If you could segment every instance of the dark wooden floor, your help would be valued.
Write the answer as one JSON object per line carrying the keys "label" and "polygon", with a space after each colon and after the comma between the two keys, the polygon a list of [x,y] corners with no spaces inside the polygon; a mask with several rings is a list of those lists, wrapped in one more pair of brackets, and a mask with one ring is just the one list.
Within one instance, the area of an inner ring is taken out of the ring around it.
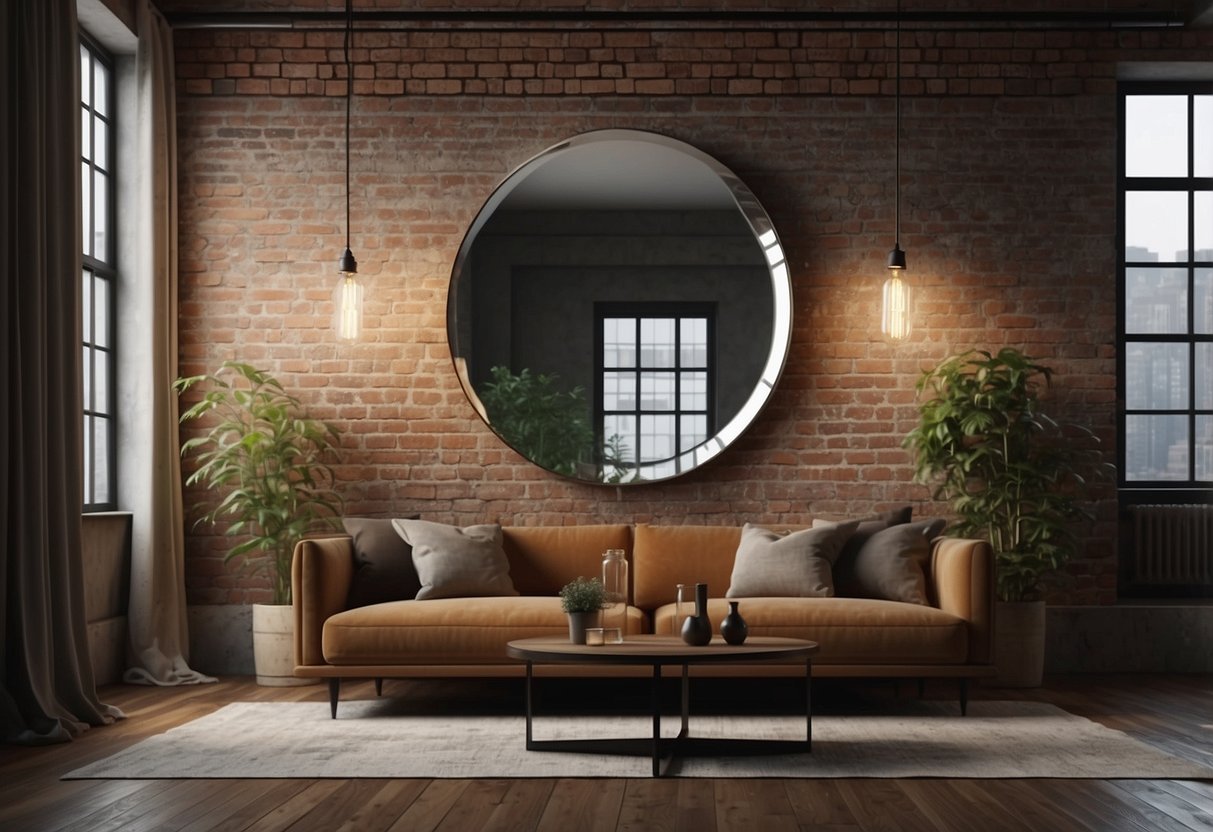
{"label": "dark wooden floor", "polygon": [[[689,830],[931,830],[1130,830],[1134,832],[1213,830],[1213,781],[993,780],[649,780],[383,780],[212,780],[60,781],[62,773],[235,701],[324,700],[323,687],[280,689],[258,687],[247,680],[227,680],[217,685],[170,689],[119,686],[103,689],[103,699],[125,709],[128,720],[90,731],[72,744],[30,749],[0,746],[0,830],[101,832],[105,830],[396,830],[403,832],[430,830]],[[974,698],[1025,698],[1051,702],[1176,753],[1213,751],[1213,676],[1133,676],[1056,677],[1035,691],[977,690]],[[481,682],[388,682],[384,695],[406,695],[455,707],[515,708],[520,688],[509,681],[486,697]],[[917,691],[870,684],[859,688],[827,688],[819,697],[829,709],[831,697],[879,709],[882,697],[915,696]],[[374,696],[370,683],[347,685],[342,699]],[[948,689],[930,685],[926,695],[946,697]]]}

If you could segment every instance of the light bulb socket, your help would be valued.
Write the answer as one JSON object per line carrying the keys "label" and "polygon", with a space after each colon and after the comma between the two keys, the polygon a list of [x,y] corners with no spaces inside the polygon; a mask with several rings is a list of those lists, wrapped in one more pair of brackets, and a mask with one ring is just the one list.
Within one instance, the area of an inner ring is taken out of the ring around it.
{"label": "light bulb socket", "polygon": [[895,244],[894,248],[889,253],[887,263],[887,268],[893,270],[903,270],[907,269],[905,252],[900,248],[899,244]]}
{"label": "light bulb socket", "polygon": [[339,271],[343,273],[357,273],[357,262],[348,246],[344,251],[339,261]]}

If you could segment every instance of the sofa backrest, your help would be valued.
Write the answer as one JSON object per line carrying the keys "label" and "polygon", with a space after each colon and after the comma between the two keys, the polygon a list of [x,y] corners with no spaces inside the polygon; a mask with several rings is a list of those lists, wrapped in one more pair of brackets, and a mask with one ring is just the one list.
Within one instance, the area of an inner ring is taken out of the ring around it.
{"label": "sofa backrest", "polygon": [[642,524],[634,528],[633,570],[634,578],[634,604],[642,609],[651,610],[676,600],[676,584],[707,583],[710,597],[723,597],[730,583],[735,556],[740,540],[741,530],[740,526],[706,526],[702,525],[658,526]]}
{"label": "sofa backrest", "polygon": [[631,561],[632,543],[632,529],[630,525],[543,526],[505,526],[502,530],[503,547],[509,561],[511,578],[521,596],[556,596],[564,585],[577,577],[601,577],[603,554],[609,548],[623,549],[627,558]]}

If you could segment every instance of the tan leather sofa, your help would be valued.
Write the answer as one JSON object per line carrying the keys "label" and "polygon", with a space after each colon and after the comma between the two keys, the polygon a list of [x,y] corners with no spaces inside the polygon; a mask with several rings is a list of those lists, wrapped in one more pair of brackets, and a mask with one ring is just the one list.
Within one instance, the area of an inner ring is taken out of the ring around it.
{"label": "tan leather sofa", "polygon": [[[727,611],[726,595],[742,530],[738,527],[708,526],[588,525],[556,527],[504,527],[502,541],[518,596],[400,600],[346,610],[346,600],[354,567],[352,541],[347,536],[300,541],[293,562],[296,676],[329,679],[332,710],[335,717],[341,679],[523,675],[524,665],[506,657],[505,644],[513,639],[567,634],[567,622],[557,593],[573,577],[598,574],[604,549],[624,548],[630,562],[631,602],[627,610],[627,633],[673,633],[675,588],[678,583],[708,583],[710,616],[716,629]],[[801,637],[821,644],[812,668],[816,676],[929,678],[948,677],[958,680],[962,710],[969,679],[992,674],[993,563],[988,543],[941,537],[933,542],[925,569],[930,606],[862,598],[745,598],[739,603],[752,635]],[[798,675],[804,665],[747,664],[696,669],[716,675]],[[554,665],[534,668],[549,675],[648,673],[642,668]]]}

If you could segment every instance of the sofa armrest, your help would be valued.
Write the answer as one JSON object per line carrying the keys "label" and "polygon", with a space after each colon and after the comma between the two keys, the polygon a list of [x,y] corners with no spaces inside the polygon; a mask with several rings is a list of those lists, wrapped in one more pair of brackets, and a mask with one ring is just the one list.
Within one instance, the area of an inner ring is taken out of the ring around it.
{"label": "sofa armrest", "polygon": [[348,537],[329,537],[301,540],[295,547],[292,563],[292,600],[295,627],[294,654],[296,666],[327,664],[323,658],[322,641],[323,624],[331,615],[344,610],[353,574],[353,550],[352,539]]}
{"label": "sofa armrest", "polygon": [[940,538],[933,542],[929,582],[931,591],[940,609],[966,620],[969,624],[970,637],[968,663],[987,664],[993,660],[994,568],[991,548],[986,541],[952,538]]}

